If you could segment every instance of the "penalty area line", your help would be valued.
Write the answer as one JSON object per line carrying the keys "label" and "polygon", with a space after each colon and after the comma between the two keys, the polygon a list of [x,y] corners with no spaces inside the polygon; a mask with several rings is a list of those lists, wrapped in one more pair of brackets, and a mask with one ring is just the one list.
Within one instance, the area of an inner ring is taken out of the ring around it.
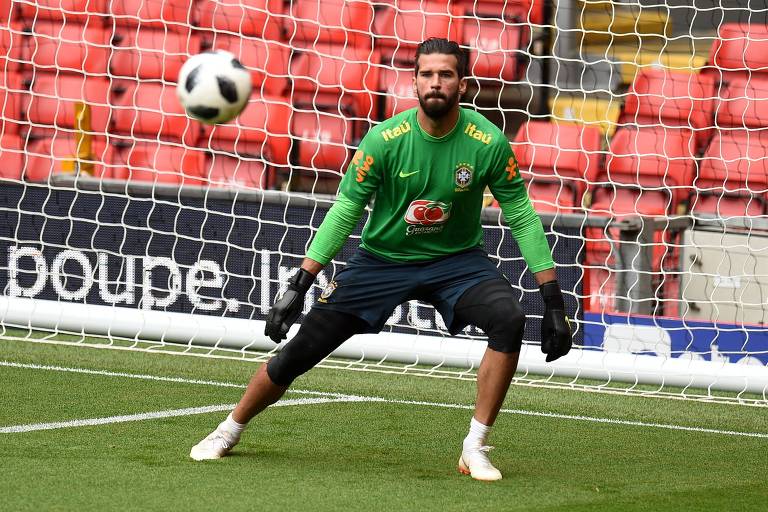
{"label": "penalty area line", "polygon": [[[94,426],[119,423],[132,422],[175,417],[205,414],[215,412],[231,411],[237,404],[222,404],[206,406],[178,409],[105,417],[81,419],[59,422],[41,423],[0,427],[0,434],[23,433],[35,431]],[[350,396],[348,397],[333,397],[303,398],[282,400],[271,407],[279,407],[339,402],[348,402],[363,401],[358,397]]]}

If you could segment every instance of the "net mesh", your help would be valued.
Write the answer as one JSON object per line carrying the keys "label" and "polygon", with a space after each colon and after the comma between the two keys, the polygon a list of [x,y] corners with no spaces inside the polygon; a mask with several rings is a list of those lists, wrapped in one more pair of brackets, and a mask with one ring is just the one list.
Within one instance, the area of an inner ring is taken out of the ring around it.
{"label": "net mesh", "polygon": [[[168,0],[0,0],[0,212],[4,219],[0,241],[0,268],[4,296],[256,320],[263,318],[281,283],[301,259],[362,136],[378,122],[417,104],[412,87],[414,46],[429,36],[458,40],[470,53],[469,89],[462,101],[500,126],[512,141],[535,208],[542,215],[583,354],[625,354],[642,367],[646,357],[766,368],[768,341],[763,332],[767,306],[766,235],[768,80],[768,35],[765,3],[616,1],[418,0],[366,1],[322,0],[198,0],[185,4]],[[231,50],[253,75],[254,93],[245,112],[231,123],[210,128],[187,118],[174,93],[180,65],[190,56],[211,49]],[[485,213],[486,247],[511,280],[529,317],[525,343],[538,345],[541,304],[536,287],[490,195]],[[521,371],[518,381],[713,400],[714,389],[695,389],[693,381],[667,392],[671,382],[662,377],[648,388],[639,373],[588,380],[575,361],[567,378]],[[414,302],[398,307],[386,329],[390,333],[440,340],[434,354],[463,342],[449,337],[431,305]],[[331,359],[325,364],[456,377],[475,375],[475,362],[462,369],[427,358],[400,364],[386,352],[381,358]],[[359,242],[358,230],[311,291],[314,298]],[[766,389],[744,386],[727,399],[764,405]],[[162,334],[151,339],[136,334],[127,346],[162,348],[168,339]],[[212,355],[191,339],[182,351]],[[122,345],[121,336],[107,329],[107,344]],[[53,323],[55,334],[84,334]],[[481,333],[469,329],[461,337],[481,340]],[[41,327],[4,321],[5,327]],[[214,350],[229,349],[214,338]],[[236,357],[256,357],[241,348]]]}

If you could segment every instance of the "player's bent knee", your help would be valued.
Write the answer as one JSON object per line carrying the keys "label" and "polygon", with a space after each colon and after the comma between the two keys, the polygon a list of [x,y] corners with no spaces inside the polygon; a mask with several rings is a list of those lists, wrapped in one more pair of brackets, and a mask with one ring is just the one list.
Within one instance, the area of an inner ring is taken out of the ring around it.
{"label": "player's bent knee", "polygon": [[[281,386],[289,386],[296,378],[305,373],[319,362],[322,358],[316,361],[307,354],[299,350],[294,349],[295,345],[288,343],[278,355],[270,360],[267,365],[267,374],[274,384]],[[298,338],[298,336],[294,340]]]}
{"label": "player's bent knee", "polygon": [[482,282],[469,290],[461,297],[457,305],[457,310],[464,321],[475,325],[484,331],[488,338],[488,346],[493,350],[506,353],[518,352],[521,347],[526,322],[526,318],[509,283],[504,279],[495,279]]}
{"label": "player's bent knee", "polygon": [[289,386],[296,378],[310,370],[352,335],[363,331],[367,325],[363,320],[355,316],[338,312],[313,308],[304,320],[296,336],[285,345],[278,355],[271,359],[267,364],[267,374],[274,384],[282,386]]}
{"label": "player's bent knee", "polygon": [[525,315],[520,308],[515,305],[504,304],[490,306],[493,317],[489,324],[489,328],[486,332],[489,348],[498,352],[509,353],[520,352],[526,321]]}

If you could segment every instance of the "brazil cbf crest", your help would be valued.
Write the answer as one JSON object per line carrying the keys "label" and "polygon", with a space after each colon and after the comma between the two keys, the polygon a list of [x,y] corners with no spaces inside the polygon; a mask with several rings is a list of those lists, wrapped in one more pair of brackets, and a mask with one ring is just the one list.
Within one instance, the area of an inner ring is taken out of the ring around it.
{"label": "brazil cbf crest", "polygon": [[459,163],[456,167],[454,175],[455,175],[455,186],[456,184],[455,192],[467,191],[472,182],[474,173],[473,168],[470,163]]}
{"label": "brazil cbf crest", "polygon": [[331,296],[338,286],[336,281],[332,280],[325,286],[322,292],[318,301],[323,303],[327,302],[327,299]]}

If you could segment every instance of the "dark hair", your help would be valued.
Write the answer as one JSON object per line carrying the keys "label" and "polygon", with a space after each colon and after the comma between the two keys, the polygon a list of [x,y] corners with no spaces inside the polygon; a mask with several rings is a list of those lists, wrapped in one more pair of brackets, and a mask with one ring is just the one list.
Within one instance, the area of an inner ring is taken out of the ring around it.
{"label": "dark hair", "polygon": [[459,46],[456,42],[441,38],[432,37],[420,43],[416,49],[415,60],[415,72],[418,73],[419,68],[419,64],[418,60],[420,55],[437,53],[442,54],[455,55],[457,62],[457,73],[460,79],[465,77],[468,73],[468,56],[466,51]]}

